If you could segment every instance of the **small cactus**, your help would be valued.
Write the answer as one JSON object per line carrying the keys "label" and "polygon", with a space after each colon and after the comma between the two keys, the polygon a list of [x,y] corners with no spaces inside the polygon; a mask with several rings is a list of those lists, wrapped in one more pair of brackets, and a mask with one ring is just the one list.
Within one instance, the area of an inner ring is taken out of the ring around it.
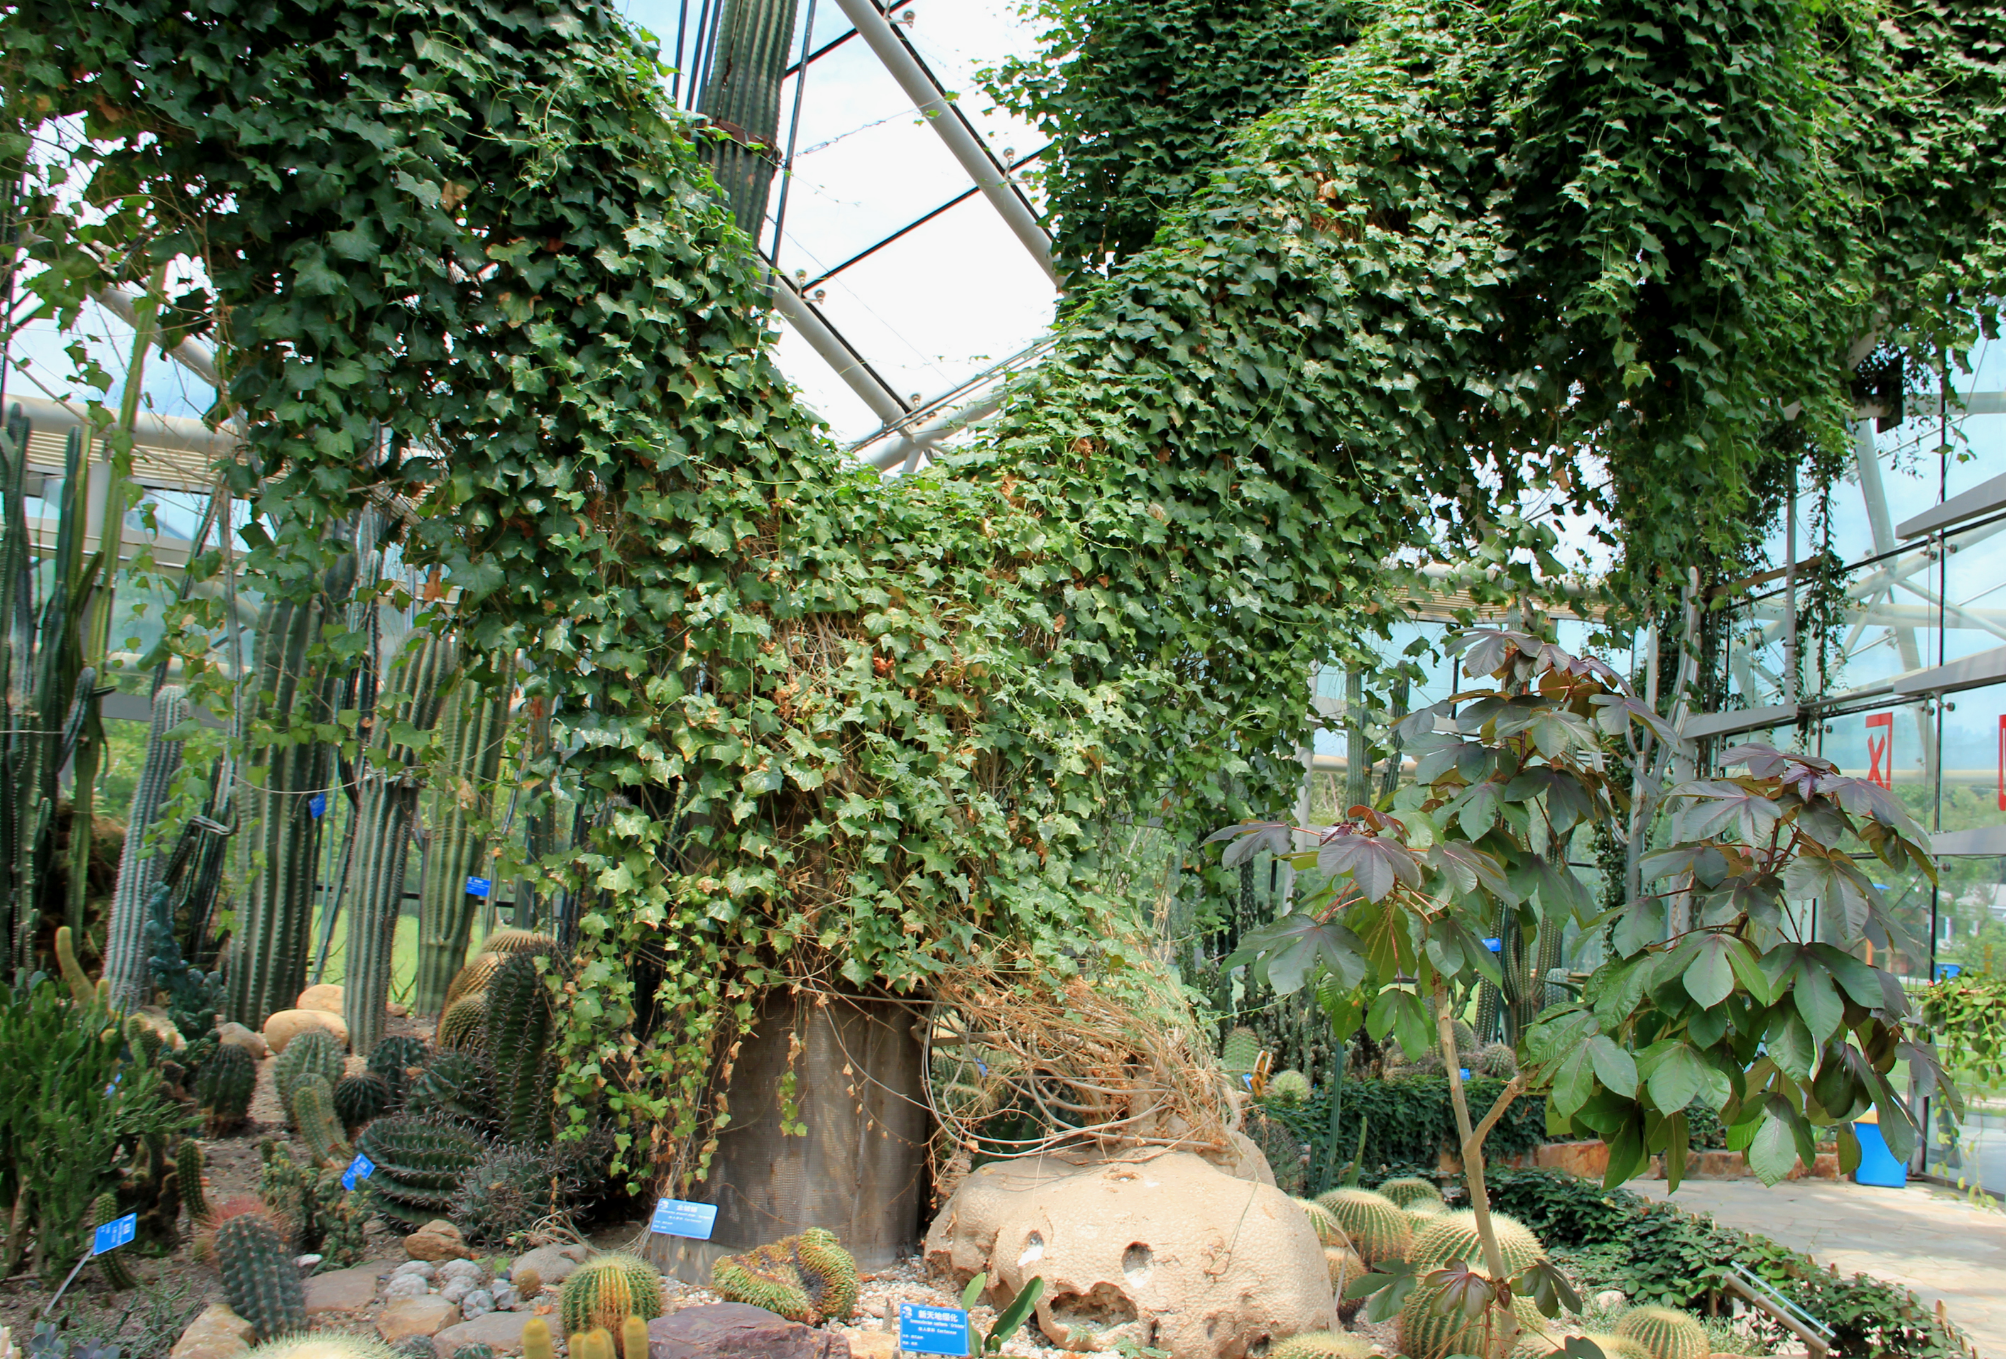
{"label": "small cactus", "polygon": [[282,1107],[292,1116],[294,1090],[307,1075],[317,1075],[331,1089],[342,1080],[346,1060],[341,1045],[325,1029],[313,1028],[295,1036],[273,1062],[274,1087]]}
{"label": "small cactus", "polygon": [[1704,1326],[1694,1317],[1677,1309],[1647,1306],[1632,1308],[1618,1320],[1614,1333],[1638,1344],[1654,1359],[1706,1359],[1712,1347]]}
{"label": "small cactus", "polygon": [[636,1359],[647,1359],[651,1352],[651,1347],[647,1321],[637,1316],[630,1315],[623,1322],[621,1347],[623,1355]]}
{"label": "small cactus", "polygon": [[[136,1282],[127,1267],[125,1252],[118,1250],[94,1257],[108,1286],[118,1292],[134,1287]],[[88,1226],[94,1228],[102,1226],[122,1216],[116,1196],[109,1192],[98,1196],[92,1203]]]}
{"label": "small cactus", "polygon": [[1311,1087],[1307,1077],[1301,1072],[1290,1068],[1277,1073],[1268,1080],[1265,1092],[1268,1098],[1282,1105],[1293,1107],[1306,1103],[1311,1096]]}
{"label": "small cactus", "polygon": [[1354,1249],[1371,1264],[1406,1257],[1411,1235],[1410,1219],[1396,1204],[1377,1192],[1345,1186],[1318,1197],[1317,1202],[1334,1216]]}
{"label": "small cactus", "polygon": [[215,1229],[213,1246],[227,1303],[241,1317],[250,1322],[259,1339],[268,1339],[305,1329],[306,1319],[303,1287],[290,1244],[269,1216],[247,1211],[223,1222]]}
{"label": "small cactus", "polygon": [[372,1072],[366,1072],[343,1078],[333,1091],[333,1109],[344,1130],[351,1136],[367,1123],[389,1111],[392,1101],[390,1085],[383,1077]]}
{"label": "small cactus", "polygon": [[451,1359],[495,1359],[495,1352],[492,1346],[484,1343],[470,1343],[456,1347]]}
{"label": "small cactus", "polygon": [[203,1064],[196,1082],[196,1101],[210,1137],[226,1135],[244,1122],[254,1092],[257,1074],[256,1060],[243,1047],[226,1043],[217,1047]]}
{"label": "small cactus", "polygon": [[1470,1064],[1476,1074],[1494,1079],[1509,1080],[1519,1074],[1519,1066],[1515,1051],[1510,1045],[1500,1042],[1485,1045]]}
{"label": "small cactus", "polygon": [[533,1316],[524,1325],[521,1341],[524,1359],[554,1359],[554,1345],[548,1324],[542,1316]]}
{"label": "small cactus", "polygon": [[150,1067],[156,1064],[164,1044],[161,1035],[140,1014],[132,1014],[127,1017],[124,1027],[124,1035],[134,1058],[139,1064]]}
{"label": "small cactus", "polygon": [[1433,1182],[1418,1176],[1404,1176],[1387,1180],[1378,1187],[1378,1192],[1402,1208],[1412,1210],[1418,1201],[1429,1200],[1439,1204],[1443,1202],[1442,1190]]}
{"label": "small cactus", "polygon": [[1253,1071],[1259,1060],[1260,1046],[1258,1037],[1250,1028],[1236,1027],[1228,1033],[1222,1046],[1220,1061],[1221,1067],[1230,1074],[1237,1075]]}
{"label": "small cactus", "polygon": [[615,1344],[612,1334],[604,1328],[595,1327],[571,1339],[571,1359],[615,1359]]}
{"label": "small cactus", "polygon": [[[286,1335],[260,1345],[243,1355],[240,1359],[399,1359],[399,1351],[372,1337],[331,1332],[315,1332],[303,1335]],[[430,1337],[422,1337],[426,1342],[425,1356],[432,1355]]]}
{"label": "small cactus", "polygon": [[61,975],[71,992],[73,1001],[80,1006],[91,1006],[99,1001],[98,990],[79,965],[70,926],[59,926],[55,933],[55,951]]}
{"label": "small cactus", "polygon": [[[629,1315],[649,1321],[663,1313],[662,1279],[658,1270],[649,1262],[629,1254],[610,1254],[587,1259],[563,1282],[557,1310],[567,1337],[622,1324]],[[609,1348],[615,1343],[610,1333],[606,1334]]]}
{"label": "small cactus", "polygon": [[[1464,1210],[1435,1217],[1416,1235],[1408,1253],[1408,1262],[1418,1269],[1437,1269],[1459,1259],[1476,1266],[1483,1263],[1484,1253],[1474,1211]],[[1507,1273],[1516,1274],[1545,1257],[1545,1250],[1535,1235],[1516,1220],[1495,1211],[1488,1216]]]}
{"label": "small cactus", "polygon": [[742,1255],[720,1257],[712,1267],[713,1289],[728,1301],[749,1303],[805,1324],[818,1325],[824,1320],[845,1320],[854,1312],[859,1287],[854,1262],[830,1231],[812,1227],[797,1236],[764,1245]]}
{"label": "small cactus", "polygon": [[409,1091],[414,1070],[423,1068],[430,1057],[425,1043],[416,1037],[394,1034],[379,1041],[369,1054],[366,1065],[368,1071],[384,1080],[390,1093],[393,1108],[401,1106]]}
{"label": "small cactus", "polygon": [[334,1112],[333,1093],[324,1079],[317,1073],[308,1073],[293,1088],[293,1110],[302,1136],[314,1161],[323,1167],[344,1164],[352,1159],[352,1152],[344,1138],[340,1124]]}
{"label": "small cactus", "polygon": [[1370,1340],[1363,1335],[1325,1331],[1297,1335],[1274,1343],[1268,1351],[1268,1359],[1370,1359],[1373,1353]]}
{"label": "small cactus", "polygon": [[510,1277],[510,1282],[523,1302],[530,1302],[540,1295],[543,1288],[543,1282],[537,1270],[532,1267],[526,1267],[515,1270]]}
{"label": "small cactus", "polygon": [[192,1221],[199,1222],[208,1217],[210,1210],[206,1195],[203,1177],[204,1155],[201,1143],[193,1137],[183,1137],[176,1148],[176,1174],[181,1202],[185,1206]]}

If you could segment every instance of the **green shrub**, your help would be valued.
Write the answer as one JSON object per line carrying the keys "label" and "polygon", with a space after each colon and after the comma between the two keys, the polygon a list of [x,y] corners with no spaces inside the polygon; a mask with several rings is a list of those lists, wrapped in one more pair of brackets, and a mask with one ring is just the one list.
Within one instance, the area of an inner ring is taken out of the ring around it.
{"label": "green shrub", "polygon": [[1516,1170],[1497,1168],[1487,1173],[1491,1207],[1522,1222],[1550,1247],[1576,1248],[1626,1240],[1640,1200],[1627,1189],[1604,1190],[1599,1183],[1562,1171],[1547,1169]]}

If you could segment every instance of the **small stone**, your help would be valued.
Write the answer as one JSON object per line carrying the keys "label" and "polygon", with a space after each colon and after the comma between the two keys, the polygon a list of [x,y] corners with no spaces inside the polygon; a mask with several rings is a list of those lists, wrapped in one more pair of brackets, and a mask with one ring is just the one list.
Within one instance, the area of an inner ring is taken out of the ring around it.
{"label": "small stone", "polygon": [[295,1008],[318,1010],[336,1014],[343,1014],[343,987],[335,984],[317,984],[306,988],[297,998]]}
{"label": "small stone", "polygon": [[563,1246],[549,1245],[538,1247],[517,1258],[510,1270],[510,1277],[514,1277],[523,1269],[534,1269],[544,1285],[560,1284],[589,1256],[589,1247],[577,1244]]}
{"label": "small stone", "polygon": [[411,1336],[434,1335],[461,1320],[458,1307],[438,1296],[400,1298],[388,1304],[378,1316],[375,1327],[386,1342],[393,1343]]}
{"label": "small stone", "polygon": [[1595,1308],[1605,1311],[1616,1311],[1625,1307],[1628,1301],[1627,1297],[1621,1290],[1612,1288],[1593,1294],[1592,1303]]}
{"label": "small stone", "polygon": [[648,1322],[649,1359],[784,1359],[850,1359],[849,1343],[842,1333],[812,1329],[762,1309],[742,1304],[726,1303],[695,1306]]}
{"label": "small stone", "polygon": [[238,1316],[224,1303],[211,1304],[198,1315],[172,1347],[170,1359],[230,1359],[251,1349],[255,1332],[250,1322]]}
{"label": "small stone", "polygon": [[270,1048],[263,1035],[237,1022],[227,1022],[218,1026],[216,1033],[221,1044],[243,1047],[256,1059],[261,1060],[270,1055]]}
{"label": "small stone", "polygon": [[428,1261],[415,1259],[404,1262],[391,1271],[391,1277],[415,1275],[430,1283],[437,1275],[439,1267]]}
{"label": "small stone", "polygon": [[309,1270],[321,1263],[323,1256],[316,1253],[310,1253],[297,1256],[294,1260],[295,1267],[304,1270]]}
{"label": "small stone", "polygon": [[523,1329],[532,1314],[497,1311],[461,1323],[441,1331],[432,1338],[437,1359],[452,1359],[460,1347],[472,1344],[487,1344],[499,1355],[521,1353]]}
{"label": "small stone", "polygon": [[384,1290],[383,1296],[387,1302],[393,1302],[401,1299],[427,1296],[430,1292],[429,1282],[422,1276],[406,1274],[396,1274],[390,1279]]}
{"label": "small stone", "polygon": [[463,1317],[471,1319],[491,1313],[497,1310],[496,1300],[492,1294],[484,1289],[477,1289],[467,1294],[461,1301],[461,1309]]}
{"label": "small stone", "polygon": [[393,1017],[402,1018],[409,1016],[409,1007],[399,1002],[391,1001],[385,1004],[386,1013]]}
{"label": "small stone", "polygon": [[477,1289],[475,1284],[462,1278],[443,1281],[440,1286],[438,1296],[455,1304],[459,1304]]}
{"label": "small stone", "polygon": [[463,1280],[472,1286],[479,1286],[486,1278],[486,1272],[477,1261],[469,1258],[450,1260],[438,1266],[437,1277],[441,1284]]}
{"label": "small stone", "polygon": [[403,1239],[405,1248],[411,1259],[438,1261],[470,1258],[472,1254],[458,1228],[448,1220],[433,1220]]}
{"label": "small stone", "polygon": [[846,1328],[842,1331],[849,1344],[851,1359],[898,1359],[898,1346],[895,1336],[888,1332],[876,1330],[853,1330]]}
{"label": "small stone", "polygon": [[307,1277],[304,1283],[306,1312],[310,1315],[326,1312],[352,1312],[362,1310],[373,1302],[377,1294],[378,1276],[383,1267],[379,1262]]}
{"label": "small stone", "polygon": [[317,1027],[330,1033],[345,1050],[349,1041],[347,1026],[340,1015],[317,1009],[290,1009],[275,1012],[267,1018],[263,1031],[265,1040],[274,1054],[281,1053],[289,1042],[299,1034]]}

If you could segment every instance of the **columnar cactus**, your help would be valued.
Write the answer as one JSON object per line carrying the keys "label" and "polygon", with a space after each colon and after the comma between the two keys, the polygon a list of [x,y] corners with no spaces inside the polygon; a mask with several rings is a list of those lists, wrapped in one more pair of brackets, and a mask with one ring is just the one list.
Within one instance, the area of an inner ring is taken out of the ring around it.
{"label": "columnar cactus", "polygon": [[662,1280],[659,1270],[645,1260],[629,1254],[609,1254],[588,1259],[567,1278],[561,1288],[558,1312],[567,1337],[595,1329],[621,1326],[629,1315],[649,1320],[663,1313]]}
{"label": "columnar cactus", "polygon": [[[316,858],[322,819],[314,813],[315,797],[328,791],[333,771],[333,747],[310,737],[272,742],[253,756],[261,777],[252,778],[256,829],[243,837],[243,853],[263,852],[248,861],[251,879],[227,974],[229,1017],[255,1029],[274,1011],[288,1006],[306,984]],[[260,616],[252,727],[297,732],[334,725],[340,685],[332,664],[312,654],[325,620],[353,586],[356,569],[354,554],[346,554],[329,573],[323,589],[305,603],[273,597]]]}
{"label": "columnar cactus", "polygon": [[1405,1258],[1410,1244],[1411,1229],[1409,1216],[1389,1199],[1373,1191],[1350,1187],[1330,1191],[1316,1199],[1339,1223],[1354,1249],[1370,1263]]}
{"label": "columnar cactus", "polygon": [[159,819],[171,782],[182,765],[184,742],[168,736],[188,718],[189,706],[183,688],[167,684],[154,697],[147,751],[129,811],[123,851],[113,897],[104,957],[104,976],[110,981],[112,1001],[121,1007],[145,1004],[151,999],[144,932],[149,899],[165,868],[165,854],[145,852],[145,837]]}
{"label": "columnar cactus", "polygon": [[245,1049],[234,1044],[225,1043],[216,1048],[202,1065],[195,1087],[197,1106],[204,1120],[208,1136],[219,1136],[232,1131],[244,1121],[254,1092],[257,1073],[256,1062]]}
{"label": "columnar cactus", "polygon": [[370,1051],[381,1036],[386,1022],[396,924],[404,893],[406,861],[420,789],[419,752],[395,737],[404,728],[429,732],[439,720],[443,694],[459,667],[458,643],[451,635],[428,634],[408,650],[394,671],[389,694],[396,702],[378,707],[363,769],[356,814],[355,904],[347,942],[344,1015],[356,1051]]}
{"label": "columnar cactus", "polygon": [[1637,1343],[1654,1359],[1704,1359],[1711,1351],[1711,1342],[1703,1325],[1694,1317],[1677,1309],[1646,1306],[1631,1309],[1620,1318],[1615,1329],[1617,1335]]}
{"label": "columnar cactus", "polygon": [[96,1003],[97,997],[96,987],[84,972],[77,958],[71,929],[67,926],[59,926],[55,933],[55,951],[60,973],[76,1004],[86,1006]]}
{"label": "columnar cactus", "polygon": [[484,828],[498,775],[513,686],[510,670],[504,665],[497,682],[482,687],[463,682],[444,721],[443,784],[434,789],[429,820],[431,834],[421,891],[418,963],[414,1011],[434,1014],[443,1008],[448,986],[465,961],[478,898],[467,893],[467,881],[488,868]]}
{"label": "columnar cactus", "polygon": [[229,1218],[216,1228],[213,1248],[229,1308],[250,1323],[260,1340],[305,1330],[306,1318],[302,1280],[290,1244],[269,1217],[253,1212]]}
{"label": "columnar cactus", "polygon": [[325,1079],[318,1073],[307,1073],[293,1088],[291,1106],[296,1123],[314,1161],[323,1167],[344,1164],[352,1158],[352,1152],[344,1139],[341,1125],[334,1111],[333,1093]]}
{"label": "columnar cactus", "polygon": [[552,1134],[549,1073],[546,1051],[552,1026],[551,1005],[533,954],[509,954],[489,986],[484,1031],[485,1056],[496,1083],[503,1137],[510,1142],[539,1145],[548,1143]]}
{"label": "columnar cactus", "polygon": [[[1477,1231],[1475,1212],[1466,1210],[1433,1217],[1416,1235],[1406,1257],[1416,1269],[1436,1269],[1458,1259],[1474,1265],[1484,1262],[1483,1246]],[[1544,1248],[1533,1233],[1510,1216],[1492,1212],[1489,1219],[1507,1272],[1514,1275],[1545,1257]]]}
{"label": "columnar cactus", "polygon": [[[132,1288],[136,1282],[127,1267],[126,1255],[116,1250],[96,1257],[101,1272],[108,1286],[117,1291]],[[98,1196],[92,1203],[88,1226],[94,1229],[116,1220],[122,1215],[116,1196],[109,1192]]]}
{"label": "columnar cactus", "polygon": [[201,1143],[193,1137],[183,1137],[177,1146],[175,1163],[181,1201],[193,1221],[199,1222],[208,1217],[210,1211],[203,1175],[205,1159]]}

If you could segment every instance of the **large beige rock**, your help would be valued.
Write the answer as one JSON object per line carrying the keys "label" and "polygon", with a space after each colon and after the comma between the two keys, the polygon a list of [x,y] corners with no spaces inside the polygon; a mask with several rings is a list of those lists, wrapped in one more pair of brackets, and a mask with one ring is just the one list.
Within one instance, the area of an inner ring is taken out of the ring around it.
{"label": "large beige rock", "polygon": [[363,1310],[373,1303],[377,1294],[380,1276],[389,1271],[389,1262],[375,1262],[365,1265],[313,1275],[304,1281],[305,1307],[309,1316],[327,1312],[353,1312]]}
{"label": "large beige rock", "polygon": [[448,1220],[437,1219],[427,1223],[418,1230],[404,1237],[404,1248],[411,1259],[435,1262],[456,1259],[472,1259],[473,1251],[469,1249],[459,1228]]}
{"label": "large beige rock", "polygon": [[263,1029],[263,1036],[273,1054],[281,1053],[291,1040],[311,1028],[318,1027],[333,1035],[344,1048],[348,1045],[349,1037],[347,1026],[339,1014],[317,1009],[293,1009],[274,1012],[267,1020]]}
{"label": "large beige rock", "polygon": [[323,983],[310,986],[301,992],[295,1002],[296,1008],[303,1009],[319,1010],[339,1015],[343,1010],[344,988],[340,985]]}
{"label": "large beige rock", "polygon": [[1273,1185],[1231,1176],[1189,1152],[1167,1152],[1083,1165],[1047,1160],[991,1163],[969,1175],[927,1232],[927,1264],[962,1285],[978,1271],[990,1274],[989,1303],[1001,1307],[1035,1276],[1046,1280],[1036,1311],[1040,1330],[1067,1349],[1087,1351],[1125,1336],[1169,1351],[1174,1359],[1240,1359],[1265,1352],[1270,1341],[1336,1324],[1325,1256],[1306,1215]]}
{"label": "large beige rock", "polygon": [[270,1047],[262,1034],[233,1021],[218,1025],[217,1034],[220,1044],[244,1047],[257,1061],[270,1056]]}
{"label": "large beige rock", "polygon": [[170,1350],[170,1359],[232,1359],[252,1348],[255,1333],[251,1323],[235,1313],[225,1304],[217,1303],[209,1306],[190,1324]]}
{"label": "large beige rock", "polygon": [[459,1306],[435,1294],[400,1298],[387,1304],[377,1318],[376,1327],[383,1340],[391,1344],[413,1336],[434,1336],[439,1332],[460,1322],[461,1316]]}

